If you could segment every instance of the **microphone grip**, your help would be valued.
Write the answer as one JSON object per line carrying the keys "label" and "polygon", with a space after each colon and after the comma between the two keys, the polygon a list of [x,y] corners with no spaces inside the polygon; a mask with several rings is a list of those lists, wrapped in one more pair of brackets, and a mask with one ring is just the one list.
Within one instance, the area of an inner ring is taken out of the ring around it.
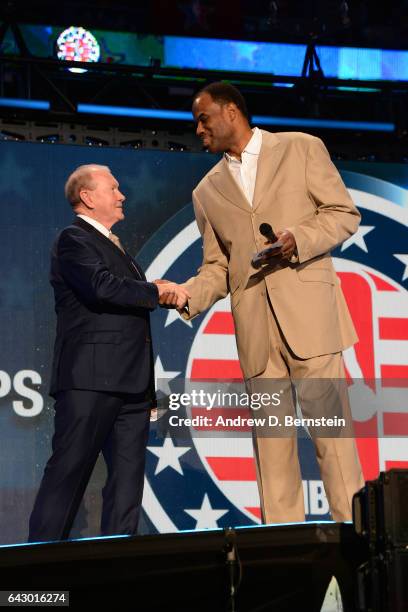
{"label": "microphone grip", "polygon": [[272,226],[268,223],[262,223],[259,227],[260,232],[266,239],[272,243],[277,241],[278,239],[273,230]]}

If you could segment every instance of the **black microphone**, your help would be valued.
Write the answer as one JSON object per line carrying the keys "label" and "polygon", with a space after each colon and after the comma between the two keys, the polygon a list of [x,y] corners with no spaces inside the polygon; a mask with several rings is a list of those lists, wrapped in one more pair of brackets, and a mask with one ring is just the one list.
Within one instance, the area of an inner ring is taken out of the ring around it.
{"label": "black microphone", "polygon": [[259,227],[259,229],[260,233],[272,243],[276,242],[278,239],[273,230],[271,225],[268,223],[262,223]]}
{"label": "black microphone", "polygon": [[[266,264],[265,256],[270,256],[276,254],[277,247],[268,247],[253,256],[251,261],[251,265],[256,269],[261,267],[265,262]],[[273,230],[271,225],[267,223],[262,223],[259,227],[260,233],[272,244],[278,241],[278,239]]]}

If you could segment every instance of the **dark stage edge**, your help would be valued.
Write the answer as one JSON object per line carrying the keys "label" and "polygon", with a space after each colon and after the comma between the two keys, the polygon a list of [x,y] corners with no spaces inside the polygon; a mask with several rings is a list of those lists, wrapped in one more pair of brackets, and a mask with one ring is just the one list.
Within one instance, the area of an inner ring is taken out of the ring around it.
{"label": "dark stage edge", "polygon": [[336,576],[342,595],[344,612],[357,610],[357,567],[369,558],[366,544],[356,535],[352,524],[322,523],[304,523],[168,534],[134,537],[103,538],[5,547],[0,548],[0,576],[1,590],[12,590],[70,591],[70,609],[88,606],[90,611],[102,606],[117,610],[195,612],[208,611],[215,612],[228,610],[230,577],[232,571],[238,577],[238,566],[230,556],[231,564],[227,564],[227,554],[234,545],[242,567],[242,578],[236,597],[235,609],[239,612],[283,611],[298,612],[320,611],[327,588],[332,576]]}

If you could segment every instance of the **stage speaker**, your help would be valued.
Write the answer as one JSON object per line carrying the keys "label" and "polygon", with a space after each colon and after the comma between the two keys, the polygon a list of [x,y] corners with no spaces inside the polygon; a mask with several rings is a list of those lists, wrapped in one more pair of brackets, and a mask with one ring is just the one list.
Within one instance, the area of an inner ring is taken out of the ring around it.
{"label": "stage speaker", "polygon": [[383,555],[371,555],[368,561],[361,566],[358,573],[359,597],[358,596],[359,611],[364,612],[407,612],[408,608],[408,549],[394,548],[389,550]]}
{"label": "stage speaker", "polygon": [[366,612],[407,612],[408,606],[408,470],[400,469],[393,469],[387,472],[381,472],[378,480],[370,481],[353,497],[353,519],[355,530],[369,544],[369,559],[358,569],[359,601],[360,610]]}
{"label": "stage speaker", "polygon": [[383,550],[390,546],[397,547],[405,547],[408,543],[408,469],[393,469],[387,472],[381,472],[377,480],[367,482],[365,486],[353,497],[353,522],[357,533],[368,540],[372,548],[378,551]]}

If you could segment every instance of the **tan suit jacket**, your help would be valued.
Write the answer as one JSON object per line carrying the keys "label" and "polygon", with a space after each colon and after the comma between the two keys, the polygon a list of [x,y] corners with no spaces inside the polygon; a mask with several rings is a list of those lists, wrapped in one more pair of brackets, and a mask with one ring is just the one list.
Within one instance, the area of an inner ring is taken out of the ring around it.
{"label": "tan suit jacket", "polygon": [[[262,131],[262,147],[259,155],[253,205],[249,203],[232,176],[224,158],[209,171],[192,193],[197,223],[203,239],[203,262],[196,276],[185,283],[192,295],[185,318],[189,320],[230,293],[239,358],[245,379],[261,374],[265,369],[269,355],[267,292],[282,331],[292,351],[300,358],[308,358],[340,351],[356,342],[357,337],[329,252],[354,233],[359,225],[360,217],[322,141],[315,137],[301,133],[271,133]],[[270,223],[275,231],[289,229],[296,239],[298,258],[296,264],[276,258],[267,270],[255,271],[250,262],[254,253],[265,247],[265,239],[258,230],[262,222]]]}

